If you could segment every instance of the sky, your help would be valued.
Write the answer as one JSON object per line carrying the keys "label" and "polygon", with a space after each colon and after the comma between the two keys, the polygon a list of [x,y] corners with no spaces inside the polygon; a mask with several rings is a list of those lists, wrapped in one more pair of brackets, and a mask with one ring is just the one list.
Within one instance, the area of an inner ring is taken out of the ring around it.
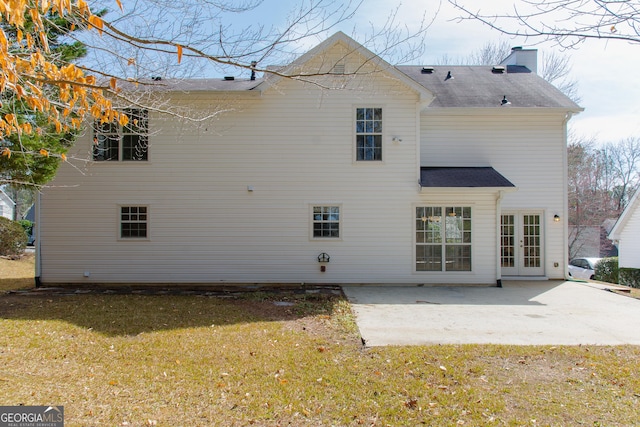
{"label": "sky", "polygon": [[[569,56],[572,67],[571,78],[578,81],[578,93],[581,98],[580,104],[585,110],[570,120],[570,130],[578,136],[595,139],[598,144],[616,142],[631,137],[640,137],[640,80],[638,72],[640,68],[640,45],[634,45],[619,41],[588,41],[580,45],[576,50],[562,51],[550,43],[532,39],[527,40],[509,38],[477,21],[456,22],[455,18],[462,14],[444,0],[364,0],[354,17],[329,31],[327,37],[339,29],[362,43],[371,28],[381,28],[392,11],[397,9],[397,20],[410,30],[418,28],[423,14],[429,20],[434,19],[427,31],[425,52],[410,65],[431,65],[441,63],[444,56],[451,58],[464,58],[487,43],[507,39],[511,45],[539,49],[538,57],[554,50]],[[254,12],[238,15],[238,25],[250,25],[257,22],[267,25],[282,25],[289,11],[311,0],[265,0]],[[503,0],[484,0],[479,3],[484,8],[503,9],[511,5]],[[307,40],[310,48],[321,40]]]}

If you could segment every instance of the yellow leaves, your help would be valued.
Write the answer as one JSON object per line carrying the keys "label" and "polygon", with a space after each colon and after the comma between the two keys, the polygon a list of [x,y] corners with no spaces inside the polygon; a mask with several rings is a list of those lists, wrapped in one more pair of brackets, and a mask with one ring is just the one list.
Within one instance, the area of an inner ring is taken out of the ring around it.
{"label": "yellow leaves", "polygon": [[43,149],[40,149],[39,154],[43,156],[43,157],[47,157],[47,158],[49,157],[49,153],[45,148],[41,148]]}
{"label": "yellow leaves", "polygon": [[111,77],[110,82],[110,87],[112,90],[116,90],[117,86],[117,79],[115,77]]}
{"label": "yellow leaves", "polygon": [[177,51],[178,63],[180,63],[182,58],[183,51],[183,47],[181,45],[177,45]]}
{"label": "yellow leaves", "polygon": [[[48,123],[56,128],[57,132],[67,131],[71,128],[78,129],[85,123],[88,115],[103,122],[118,121],[123,122],[127,120],[114,111],[111,102],[105,98],[106,91],[97,87],[97,78],[88,74],[73,64],[57,65],[48,58],[49,40],[43,23],[44,17],[50,14],[62,16],[70,14],[85,21],[88,27],[102,33],[106,25],[100,17],[93,15],[86,0],[0,0],[0,20],[15,28],[15,34],[10,37],[0,27],[0,91],[21,100],[32,110],[48,116]],[[39,127],[32,123],[18,123],[18,119],[12,114],[0,116],[0,137],[5,137],[15,133],[41,135],[48,132],[47,127]],[[110,85],[112,90],[118,91],[116,79],[111,79]],[[122,0],[115,0],[119,8],[123,10]],[[25,27],[27,21],[31,21],[32,25]],[[9,156],[11,152],[5,152],[4,157]],[[129,59],[130,65],[136,60]]]}
{"label": "yellow leaves", "polygon": [[129,117],[125,114],[121,114],[118,116],[120,116],[118,120],[119,124],[124,127],[125,126],[129,123]]}
{"label": "yellow leaves", "polygon": [[13,114],[6,114],[4,118],[5,122],[11,125],[17,125],[17,120],[15,115]]}
{"label": "yellow leaves", "polygon": [[132,57],[128,58],[127,66],[131,66],[136,64],[136,62],[135,58]]}
{"label": "yellow leaves", "polygon": [[93,27],[97,29],[101,36],[103,32],[103,28],[104,24],[101,18],[95,15],[92,15],[88,17],[88,21]]}
{"label": "yellow leaves", "polygon": [[11,150],[7,147],[3,147],[1,151],[0,152],[0,156],[10,158],[11,156]]}
{"label": "yellow leaves", "polygon": [[67,157],[65,153],[61,153],[63,154],[60,154],[60,158],[64,161],[66,162],[67,161]]}

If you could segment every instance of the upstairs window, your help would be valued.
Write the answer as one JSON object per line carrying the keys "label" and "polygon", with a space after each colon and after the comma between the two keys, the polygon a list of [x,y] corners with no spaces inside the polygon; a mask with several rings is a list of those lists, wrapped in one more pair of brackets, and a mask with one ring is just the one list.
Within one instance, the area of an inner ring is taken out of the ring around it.
{"label": "upstairs window", "polygon": [[128,117],[129,121],[126,126],[122,126],[118,123],[102,123],[96,122],[94,125],[94,136],[93,157],[94,161],[148,161],[148,111],[140,109],[128,109],[123,111]]}
{"label": "upstairs window", "polygon": [[382,161],[382,108],[356,108],[356,159],[359,161]]}

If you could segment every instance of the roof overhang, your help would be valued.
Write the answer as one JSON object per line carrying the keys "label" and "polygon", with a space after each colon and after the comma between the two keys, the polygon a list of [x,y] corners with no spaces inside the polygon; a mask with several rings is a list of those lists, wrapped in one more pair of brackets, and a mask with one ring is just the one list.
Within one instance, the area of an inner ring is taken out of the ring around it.
{"label": "roof overhang", "polygon": [[454,191],[503,192],[517,191],[517,187],[501,174],[492,167],[421,167],[420,174],[420,183],[421,191],[445,190],[449,192]]}

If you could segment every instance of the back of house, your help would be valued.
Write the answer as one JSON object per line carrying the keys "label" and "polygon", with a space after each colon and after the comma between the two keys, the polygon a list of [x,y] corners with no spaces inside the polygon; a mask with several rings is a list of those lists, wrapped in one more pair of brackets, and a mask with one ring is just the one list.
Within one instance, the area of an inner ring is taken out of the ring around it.
{"label": "back of house", "polygon": [[[337,33],[280,71],[306,77],[294,79],[279,77],[153,81],[153,95],[171,107],[172,113],[130,105],[121,106],[130,117],[129,125],[89,124],[51,185],[43,191],[39,203],[37,280],[42,284],[69,283],[272,283],[497,284],[504,278],[564,278],[567,258],[566,123],[580,108],[515,58],[500,66],[461,67],[391,66],[342,33]],[[536,51],[514,51],[525,56],[528,65]]]}

